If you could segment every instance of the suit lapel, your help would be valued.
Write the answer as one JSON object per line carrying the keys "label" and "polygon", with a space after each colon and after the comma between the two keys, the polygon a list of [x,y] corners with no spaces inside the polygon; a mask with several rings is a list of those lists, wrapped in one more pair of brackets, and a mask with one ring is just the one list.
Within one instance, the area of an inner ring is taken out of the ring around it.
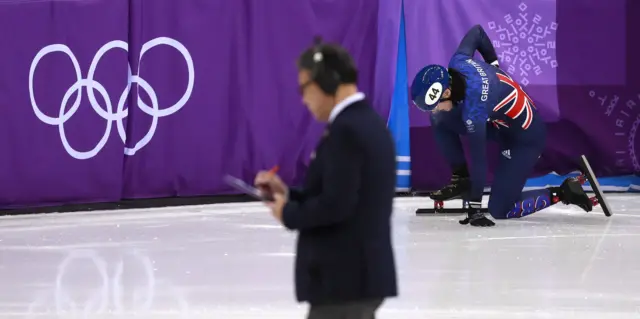
{"label": "suit lapel", "polygon": [[312,160],[314,160],[316,157],[316,153],[329,135],[330,133],[330,124],[326,126],[322,134],[319,142],[315,150],[311,153],[310,158]]}

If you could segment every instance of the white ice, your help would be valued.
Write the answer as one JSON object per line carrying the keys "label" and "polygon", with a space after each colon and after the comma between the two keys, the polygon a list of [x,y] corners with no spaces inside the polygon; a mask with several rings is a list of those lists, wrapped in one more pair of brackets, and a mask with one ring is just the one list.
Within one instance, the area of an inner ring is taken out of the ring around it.
{"label": "white ice", "polygon": [[[245,203],[151,209],[0,217],[0,318],[218,318],[222,319],[257,318],[304,318],[307,308],[295,302],[293,290],[293,257],[295,234],[282,229],[260,203]],[[579,319],[640,318],[640,195],[608,195],[615,216],[607,219],[599,209],[589,214],[561,204],[520,220],[498,221],[496,228],[484,229],[458,225],[459,216],[414,216],[415,208],[433,206],[429,200],[422,198],[397,199],[394,215],[394,237],[400,296],[384,303],[379,315],[381,319],[456,318],[490,319],[545,318]]]}

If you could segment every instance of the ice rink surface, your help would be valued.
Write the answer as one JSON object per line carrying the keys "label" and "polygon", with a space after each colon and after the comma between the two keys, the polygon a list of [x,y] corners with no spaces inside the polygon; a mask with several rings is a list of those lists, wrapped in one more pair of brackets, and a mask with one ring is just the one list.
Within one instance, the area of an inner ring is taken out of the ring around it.
{"label": "ice rink surface", "polygon": [[[0,222],[0,318],[218,318],[223,319],[256,318],[303,318],[307,308],[295,302],[293,290],[293,257],[295,234],[282,229],[261,204],[247,203],[131,210],[1,217]],[[417,207],[432,207],[432,202],[423,198],[396,199],[394,217],[394,239],[399,280],[400,296],[385,302],[379,314],[382,319],[464,318],[483,319],[549,318],[576,319],[640,318],[640,195],[609,195],[614,217],[606,218],[599,209],[589,214],[561,204],[520,220],[499,221],[494,228],[484,229],[458,225],[459,216],[414,216]]]}

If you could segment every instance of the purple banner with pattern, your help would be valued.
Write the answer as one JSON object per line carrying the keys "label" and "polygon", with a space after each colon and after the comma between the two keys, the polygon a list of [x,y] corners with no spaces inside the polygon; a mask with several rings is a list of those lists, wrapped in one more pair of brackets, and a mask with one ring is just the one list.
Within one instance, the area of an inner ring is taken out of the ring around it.
{"label": "purple banner with pattern", "polygon": [[[640,30],[640,26],[633,12],[640,12],[638,2],[619,0],[611,1],[525,0],[521,1],[497,0],[480,0],[471,2],[462,0],[405,0],[409,77],[413,76],[424,65],[432,63],[446,64],[467,30],[476,23],[482,25],[496,48],[502,68],[519,81],[532,98],[548,125],[547,147],[537,168],[537,175],[551,171],[566,172],[576,169],[576,157],[583,153],[589,157],[598,174],[610,176],[640,171],[635,148],[635,136],[640,120],[636,120],[640,111],[639,80],[631,75],[640,71],[640,64],[631,58],[639,48],[638,39],[632,39],[632,30]],[[425,113],[411,107],[412,180],[414,188],[437,189],[449,181],[448,166],[436,148]],[[431,165],[419,165],[427,161]]]}
{"label": "purple banner with pattern", "polygon": [[[2,106],[0,121],[0,147],[2,151],[0,158],[0,206],[7,207],[25,204],[63,202],[108,201],[120,199],[122,192],[124,156],[122,138],[125,133],[128,120],[119,110],[121,94],[127,86],[127,50],[104,51],[105,44],[110,43],[121,47],[126,45],[128,30],[128,2],[120,0],[81,2],[30,2],[24,1],[4,2],[0,4],[0,19],[5,27],[4,45],[7,49],[0,60],[0,99]],[[92,96],[86,93],[87,87],[93,87]]]}
{"label": "purple banner with pattern", "polygon": [[258,170],[280,165],[283,177],[290,182],[300,181],[322,129],[303,106],[298,92],[295,60],[318,33],[328,41],[341,43],[352,53],[361,70],[360,85],[383,117],[388,115],[398,37],[385,31],[385,45],[378,45],[378,22],[398,27],[400,16],[400,2],[394,1],[277,0],[190,0],[96,0],[92,1],[5,1],[0,4],[0,18],[10,31],[5,34],[0,79],[0,100],[3,106],[0,118],[1,175],[0,206],[4,208],[20,206],[111,201],[127,198],[209,195],[231,191],[223,182],[223,175],[230,174],[250,180]]}

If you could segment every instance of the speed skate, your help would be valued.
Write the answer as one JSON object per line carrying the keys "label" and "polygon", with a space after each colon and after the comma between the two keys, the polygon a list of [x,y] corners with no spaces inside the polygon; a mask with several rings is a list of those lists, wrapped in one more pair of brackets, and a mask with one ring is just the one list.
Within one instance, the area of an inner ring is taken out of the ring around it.
{"label": "speed skate", "polygon": [[[612,216],[612,212],[600,185],[585,155],[581,155],[579,159],[580,161],[580,170],[581,174],[577,178],[583,186],[589,186],[594,194],[594,196],[590,197],[593,206],[599,205],[602,209],[606,217]],[[440,215],[444,214],[455,215],[465,214],[468,203],[462,199],[462,207],[453,207],[449,208],[445,207],[445,201],[434,201],[434,208],[420,208],[415,211],[416,215]],[[482,210],[485,214],[489,211],[485,208]],[[461,198],[456,198],[446,201],[448,202],[459,199]]]}

